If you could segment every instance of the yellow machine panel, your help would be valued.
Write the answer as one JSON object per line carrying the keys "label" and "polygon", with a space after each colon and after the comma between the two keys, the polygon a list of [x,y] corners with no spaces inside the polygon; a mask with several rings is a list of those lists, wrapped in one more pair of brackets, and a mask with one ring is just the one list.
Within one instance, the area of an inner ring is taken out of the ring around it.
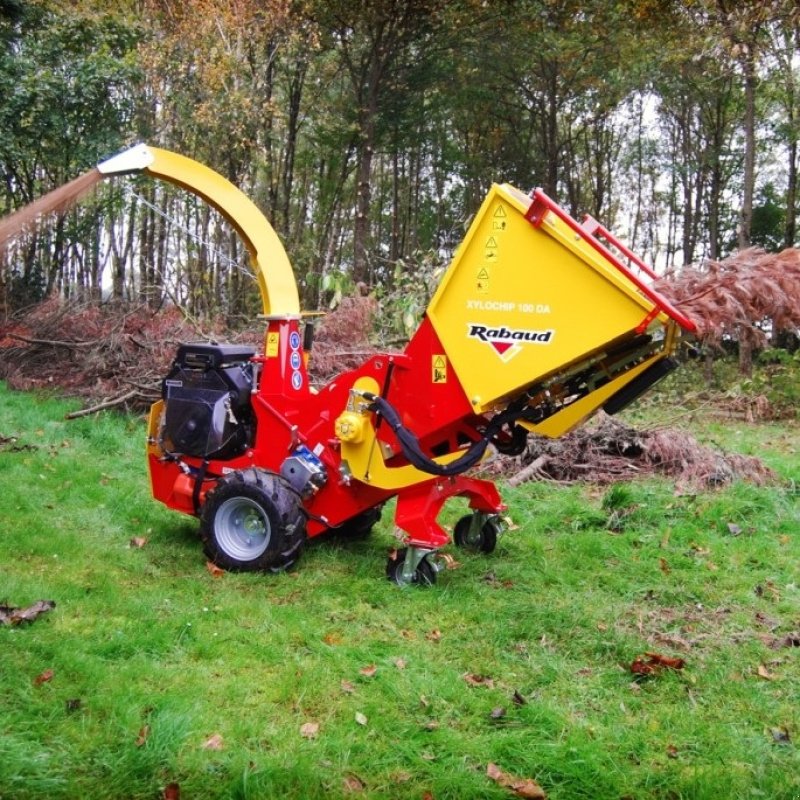
{"label": "yellow machine panel", "polygon": [[641,324],[670,322],[638,288],[555,215],[547,212],[538,228],[526,218],[532,199],[509,185],[493,185],[426,312],[447,353],[448,367],[456,373],[477,413],[491,409],[503,399],[590,356],[610,342],[634,336]]}

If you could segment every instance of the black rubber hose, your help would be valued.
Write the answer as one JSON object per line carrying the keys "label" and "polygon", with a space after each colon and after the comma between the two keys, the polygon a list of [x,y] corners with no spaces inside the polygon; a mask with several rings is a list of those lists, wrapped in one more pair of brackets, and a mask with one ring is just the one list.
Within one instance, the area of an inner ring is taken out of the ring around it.
{"label": "black rubber hose", "polygon": [[439,464],[424,453],[419,444],[418,438],[407,428],[403,425],[399,415],[388,401],[371,393],[366,392],[362,395],[370,402],[369,410],[379,413],[396,435],[404,455],[413,466],[422,471],[430,474],[449,477],[463,473],[480,461],[491,439],[504,425],[522,416],[520,411],[507,412],[495,416],[489,424],[482,438],[471,445],[461,457],[447,464]]}

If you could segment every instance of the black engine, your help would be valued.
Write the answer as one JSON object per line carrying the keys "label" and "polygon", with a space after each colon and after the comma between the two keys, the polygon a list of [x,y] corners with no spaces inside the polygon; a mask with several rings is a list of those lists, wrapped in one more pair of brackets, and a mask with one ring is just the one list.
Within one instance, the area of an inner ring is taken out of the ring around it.
{"label": "black engine", "polygon": [[256,354],[254,349],[239,345],[207,343],[188,343],[180,346],[171,371],[162,383],[162,396],[165,402],[165,416],[160,443],[165,452],[176,455],[186,455],[201,458],[229,459],[240,455],[252,444],[255,431],[255,421],[250,402],[254,381],[254,366],[250,359]]}

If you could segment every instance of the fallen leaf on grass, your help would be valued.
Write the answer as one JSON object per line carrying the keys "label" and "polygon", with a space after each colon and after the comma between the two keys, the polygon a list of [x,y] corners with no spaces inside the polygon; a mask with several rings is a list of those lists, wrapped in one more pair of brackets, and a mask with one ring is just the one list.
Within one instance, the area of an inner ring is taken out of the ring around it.
{"label": "fallen leaf on grass", "polygon": [[35,678],[33,682],[35,686],[39,686],[52,680],[54,676],[54,669],[47,669],[41,673]]}
{"label": "fallen leaf on grass", "polygon": [[0,605],[0,625],[5,624],[14,626],[23,623],[29,623],[35,621],[40,615],[53,609],[56,605],[55,601],[47,600],[41,600],[25,608],[20,608]]}
{"label": "fallen leaf on grass", "polygon": [[216,751],[221,751],[224,747],[223,737],[219,733],[215,733],[206,740],[202,745],[202,749]]}
{"label": "fallen leaf on grass", "polygon": [[659,567],[662,572],[666,575],[670,574],[671,569],[666,559],[660,556],[659,561]]}
{"label": "fallen leaf on grass", "polygon": [[436,730],[440,727],[440,723],[435,720],[430,720],[424,724],[423,727],[426,731],[432,731]]}
{"label": "fallen leaf on grass", "polygon": [[732,523],[728,523],[727,526],[729,534],[734,537],[740,535],[742,531],[741,527],[739,525]]}
{"label": "fallen leaf on grass", "polygon": [[360,712],[356,712],[355,716],[355,720],[359,725],[366,726],[368,722],[367,718],[364,714]]}
{"label": "fallen leaf on grass", "polygon": [[683,669],[685,665],[685,661],[680,658],[675,658],[664,656],[660,654],[647,652],[642,656],[636,658],[631,664],[629,668],[634,674],[646,676],[657,674],[664,668],[668,669],[679,670]]}
{"label": "fallen leaf on grass", "polygon": [[489,763],[487,767],[487,777],[504,787],[509,789],[519,797],[531,800],[546,800],[546,794],[542,788],[533,779],[525,779],[513,777],[504,772],[495,764]]}
{"label": "fallen leaf on grass", "polygon": [[343,788],[345,792],[351,793],[364,791],[366,787],[365,783],[357,776],[353,774],[348,774],[343,781]]}
{"label": "fallen leaf on grass", "polygon": [[130,539],[129,544],[130,548],[135,549],[141,549],[147,544],[148,540],[146,537],[134,537]]}
{"label": "fallen leaf on grass", "polygon": [[775,680],[775,675],[769,672],[767,668],[764,664],[760,664],[757,669],[757,675],[761,678],[765,680]]}
{"label": "fallen leaf on grass", "polygon": [[528,702],[523,695],[519,691],[515,690],[512,696],[512,700],[515,704],[520,706],[524,705]]}
{"label": "fallen leaf on grass", "polygon": [[505,523],[507,531],[514,531],[519,529],[519,526],[515,524],[510,516],[506,515],[502,517],[502,521]]}
{"label": "fallen leaf on grass", "polygon": [[791,737],[786,727],[782,726],[781,727],[769,729],[774,742],[781,744],[786,744],[791,742]]}
{"label": "fallen leaf on grass", "polygon": [[179,784],[174,782],[167,785],[162,792],[162,796],[163,800],[180,800],[180,789]]}
{"label": "fallen leaf on grass", "polygon": [[489,688],[494,688],[494,681],[491,677],[470,673],[466,673],[461,676],[467,684],[471,686],[486,686]]}
{"label": "fallen leaf on grass", "polygon": [[334,646],[342,643],[342,637],[340,633],[332,631],[326,634],[323,638],[323,642],[330,646]]}
{"label": "fallen leaf on grass", "polygon": [[376,674],[377,670],[377,666],[373,664],[360,668],[359,673],[363,676],[372,678]]}
{"label": "fallen leaf on grass", "polygon": [[427,633],[425,638],[430,641],[437,642],[441,641],[442,636],[442,632],[438,629],[433,629]]}
{"label": "fallen leaf on grass", "polygon": [[355,685],[351,682],[346,680],[342,680],[340,684],[341,691],[347,694],[352,694],[355,690]]}
{"label": "fallen leaf on grass", "polygon": [[218,578],[222,577],[225,573],[225,571],[210,561],[206,561],[206,568],[213,578]]}
{"label": "fallen leaf on grass", "polygon": [[319,732],[320,727],[319,723],[313,722],[305,722],[300,729],[300,733],[303,738],[310,739],[316,738]]}
{"label": "fallen leaf on grass", "polygon": [[669,744],[666,749],[667,757],[673,759],[677,759],[679,754],[678,748],[674,744]]}
{"label": "fallen leaf on grass", "polygon": [[490,714],[490,718],[496,720],[503,719],[506,715],[506,709],[502,707],[496,707],[492,709]]}
{"label": "fallen leaf on grass", "polygon": [[501,580],[498,579],[495,573],[490,571],[483,576],[483,580],[489,585],[495,588],[500,588],[507,589],[513,587],[514,585],[513,581],[507,579]]}
{"label": "fallen leaf on grass", "polygon": [[404,670],[407,666],[407,662],[402,658],[396,658],[394,661],[396,668],[400,670]]}
{"label": "fallen leaf on grass", "polygon": [[149,736],[150,730],[150,726],[146,724],[140,728],[135,744],[136,747],[141,747],[145,745]]}
{"label": "fallen leaf on grass", "polygon": [[780,593],[779,591],[772,581],[766,581],[764,585],[759,584],[754,587],[754,592],[758,597],[762,597],[767,594],[771,595],[774,600],[780,600]]}
{"label": "fallen leaf on grass", "polygon": [[453,556],[445,553],[440,553],[439,557],[445,564],[445,568],[448,570],[453,570],[457,569],[462,565]]}
{"label": "fallen leaf on grass", "polygon": [[755,621],[760,625],[768,628],[773,631],[780,627],[780,622],[767,616],[767,615],[759,611],[754,616]]}

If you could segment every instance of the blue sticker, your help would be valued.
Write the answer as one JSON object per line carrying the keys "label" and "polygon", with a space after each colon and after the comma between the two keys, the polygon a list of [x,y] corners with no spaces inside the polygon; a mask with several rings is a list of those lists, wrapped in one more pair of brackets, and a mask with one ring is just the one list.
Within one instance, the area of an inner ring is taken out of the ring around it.
{"label": "blue sticker", "polygon": [[290,362],[292,369],[299,370],[301,365],[301,357],[299,352],[295,351],[291,353]]}
{"label": "blue sticker", "polygon": [[298,390],[302,387],[303,383],[303,377],[299,371],[294,371],[291,378],[293,389]]}
{"label": "blue sticker", "polygon": [[301,341],[299,333],[295,331],[290,334],[290,347],[294,350],[299,350]]}

